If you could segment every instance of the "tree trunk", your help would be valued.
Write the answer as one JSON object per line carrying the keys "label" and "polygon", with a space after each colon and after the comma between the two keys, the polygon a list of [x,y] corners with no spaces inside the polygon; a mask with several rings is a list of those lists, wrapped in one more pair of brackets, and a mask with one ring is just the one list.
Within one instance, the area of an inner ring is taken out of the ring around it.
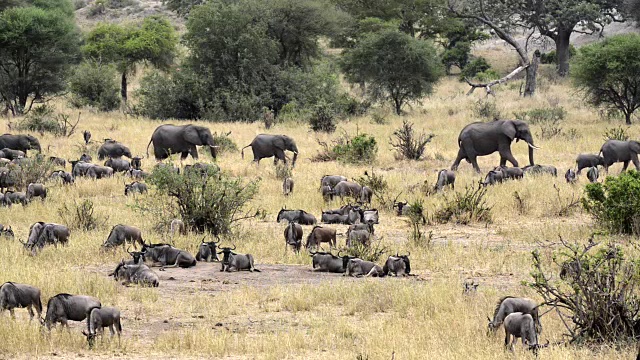
{"label": "tree trunk", "polygon": [[395,107],[395,111],[397,115],[401,115],[401,109],[402,101],[401,103],[400,99],[394,98]]}
{"label": "tree trunk", "polygon": [[531,96],[535,93],[536,87],[536,83],[537,71],[540,60],[540,54],[539,50],[536,50],[532,58],[529,66],[526,70],[526,78],[525,87],[523,95],[526,97]]}
{"label": "tree trunk", "polygon": [[625,115],[626,125],[631,125],[631,120],[632,112],[630,111],[624,111]]}
{"label": "tree trunk", "polygon": [[122,73],[121,82],[121,95],[123,103],[125,103],[126,105],[127,99],[127,76],[126,72],[124,72]]}
{"label": "tree trunk", "polygon": [[564,77],[568,75],[569,71],[570,46],[570,42],[571,30],[560,28],[558,31],[555,41],[556,47],[557,71],[559,76]]}

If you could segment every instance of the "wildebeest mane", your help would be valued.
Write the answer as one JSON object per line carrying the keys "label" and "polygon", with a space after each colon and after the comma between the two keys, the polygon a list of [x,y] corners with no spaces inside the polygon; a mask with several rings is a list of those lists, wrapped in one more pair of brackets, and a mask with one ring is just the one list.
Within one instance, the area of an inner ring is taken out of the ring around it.
{"label": "wildebeest mane", "polygon": [[505,300],[511,298],[515,298],[512,296],[505,296],[501,298],[500,298],[497,303],[495,308],[493,317],[495,318],[497,315],[500,309],[502,304]]}

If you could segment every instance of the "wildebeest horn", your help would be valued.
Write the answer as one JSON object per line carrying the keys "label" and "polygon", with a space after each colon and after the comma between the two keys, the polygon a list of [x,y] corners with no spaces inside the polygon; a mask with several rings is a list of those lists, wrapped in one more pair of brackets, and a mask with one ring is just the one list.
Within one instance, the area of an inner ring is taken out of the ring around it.
{"label": "wildebeest horn", "polygon": [[206,237],[206,236],[202,238],[201,243],[205,244],[203,243],[205,243],[204,240]]}
{"label": "wildebeest horn", "polygon": [[128,253],[133,256],[133,254],[129,251],[130,247],[130,244],[127,248],[126,252],[127,250],[127,254]]}
{"label": "wildebeest horn", "polygon": [[487,317],[487,320],[490,322],[492,322],[491,318]]}
{"label": "wildebeest horn", "polygon": [[233,243],[233,248],[229,249],[231,250],[235,250],[236,249],[236,245],[234,244]]}
{"label": "wildebeest horn", "polygon": [[406,256],[409,257],[410,255],[410,250]]}
{"label": "wildebeest horn", "polygon": [[318,253],[316,252],[309,251],[311,257],[312,256],[316,254]]}
{"label": "wildebeest horn", "polygon": [[545,344],[539,347],[545,348],[549,346],[549,340],[547,340]]}
{"label": "wildebeest horn", "polygon": [[220,251],[222,252],[217,252],[217,254],[223,254],[224,251]]}

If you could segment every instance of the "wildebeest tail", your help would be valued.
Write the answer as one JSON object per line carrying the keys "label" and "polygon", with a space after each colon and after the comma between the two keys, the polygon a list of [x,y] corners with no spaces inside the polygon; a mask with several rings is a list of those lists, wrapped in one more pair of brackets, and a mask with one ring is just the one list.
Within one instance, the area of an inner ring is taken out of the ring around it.
{"label": "wildebeest tail", "polygon": [[261,272],[261,270],[254,268],[253,267],[253,271],[256,272]]}

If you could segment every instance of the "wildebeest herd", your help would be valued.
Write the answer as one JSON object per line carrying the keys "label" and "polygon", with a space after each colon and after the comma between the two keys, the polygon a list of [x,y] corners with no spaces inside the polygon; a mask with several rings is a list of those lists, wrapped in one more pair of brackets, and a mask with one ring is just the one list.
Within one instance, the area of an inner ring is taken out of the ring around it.
{"label": "wildebeest herd", "polygon": [[[339,198],[348,203],[338,209],[322,211],[319,225],[315,215],[301,209],[280,209],[275,221],[285,223],[284,234],[285,252],[290,246],[296,253],[301,251],[304,234],[302,225],[313,226],[308,232],[304,246],[311,256],[311,270],[360,277],[411,276],[410,255],[390,254],[383,265],[341,253],[354,246],[370,246],[375,237],[375,226],[380,221],[378,209],[370,208],[374,194],[371,188],[358,184],[341,175],[326,175],[320,178],[319,191],[326,202]],[[442,169],[437,173],[434,191],[443,191],[448,187],[455,189],[456,171],[461,160],[467,160],[480,173],[476,158],[499,151],[501,164],[488,172],[480,183],[486,186],[522,178],[526,175],[558,175],[555,167],[535,164],[533,160],[535,145],[527,124],[520,121],[501,120],[490,123],[473,123],[463,129],[458,139],[459,153],[450,170]],[[254,255],[235,252],[237,246],[221,246],[220,241],[200,241],[196,256],[166,243],[146,243],[139,228],[117,223],[101,246],[105,249],[131,244],[142,247],[140,251],[128,251],[133,259],[121,261],[109,275],[123,283],[154,287],[160,286],[160,278],[151,268],[158,265],[161,271],[170,267],[190,268],[201,262],[220,262],[222,272],[243,271],[257,272]],[[70,161],[71,172],[65,171],[67,160],[52,156],[46,159],[56,166],[63,167],[49,174],[50,179],[71,186],[79,176],[97,180],[123,173],[134,181],[124,184],[124,195],[145,194],[150,190],[143,181],[149,174],[142,169],[142,156],[134,156],[128,147],[114,139],[105,139],[97,151],[98,160],[105,160],[102,165],[93,163],[90,155],[84,154],[77,160]],[[27,150],[42,151],[39,141],[33,135],[0,135],[0,187],[0,206],[27,205],[35,198],[47,199],[47,187],[40,183],[29,183],[22,193],[17,188],[22,166],[27,162],[45,160],[41,154],[27,158]],[[122,333],[119,309],[103,307],[99,300],[88,296],[61,293],[49,299],[45,318],[40,321],[49,328],[58,322],[66,326],[68,320],[87,321],[87,329],[83,333],[90,345],[104,327],[109,327],[112,335]],[[183,160],[189,155],[198,160],[197,146],[208,146],[215,160],[217,147],[209,128],[192,125],[176,126],[164,124],[155,130],[147,147],[153,143],[157,166],[168,166],[175,171],[197,171],[205,176],[210,168],[219,170],[217,165],[200,163],[179,168],[159,162],[178,152]],[[535,352],[540,348],[538,337],[542,329],[537,304],[530,299],[507,297],[500,300],[488,327],[493,332],[504,323],[506,335],[505,345],[513,344],[518,337]],[[574,184],[583,169],[587,169],[587,178],[592,182],[598,181],[600,165],[606,172],[613,163],[623,162],[625,171],[630,161],[639,168],[640,142],[609,140],[601,148],[598,154],[581,154],[577,156],[575,169],[569,169],[565,174],[566,181]],[[26,307],[32,319],[35,311],[41,319],[40,290],[30,285],[7,282],[0,287],[0,310],[10,310],[12,317],[15,308]],[[72,234],[66,225],[41,222],[32,223],[24,248],[34,256],[47,245],[67,245]],[[268,157],[287,163],[286,150],[294,153],[292,167],[299,153],[296,142],[288,136],[260,134],[247,147],[252,147],[255,162]],[[521,168],[511,153],[510,145],[514,139],[525,141],[529,147],[529,165]],[[344,249],[338,251],[337,230],[327,224],[348,224]],[[179,219],[173,219],[170,228],[171,236],[187,233],[188,225]],[[294,191],[294,178],[286,177],[281,188],[285,197]],[[0,225],[0,236],[14,238],[15,234],[11,226]],[[397,216],[406,215],[407,202],[396,202]],[[83,131],[83,139],[87,145],[91,140],[91,132]],[[506,167],[507,160],[514,166]],[[328,251],[321,247],[327,243]]]}

